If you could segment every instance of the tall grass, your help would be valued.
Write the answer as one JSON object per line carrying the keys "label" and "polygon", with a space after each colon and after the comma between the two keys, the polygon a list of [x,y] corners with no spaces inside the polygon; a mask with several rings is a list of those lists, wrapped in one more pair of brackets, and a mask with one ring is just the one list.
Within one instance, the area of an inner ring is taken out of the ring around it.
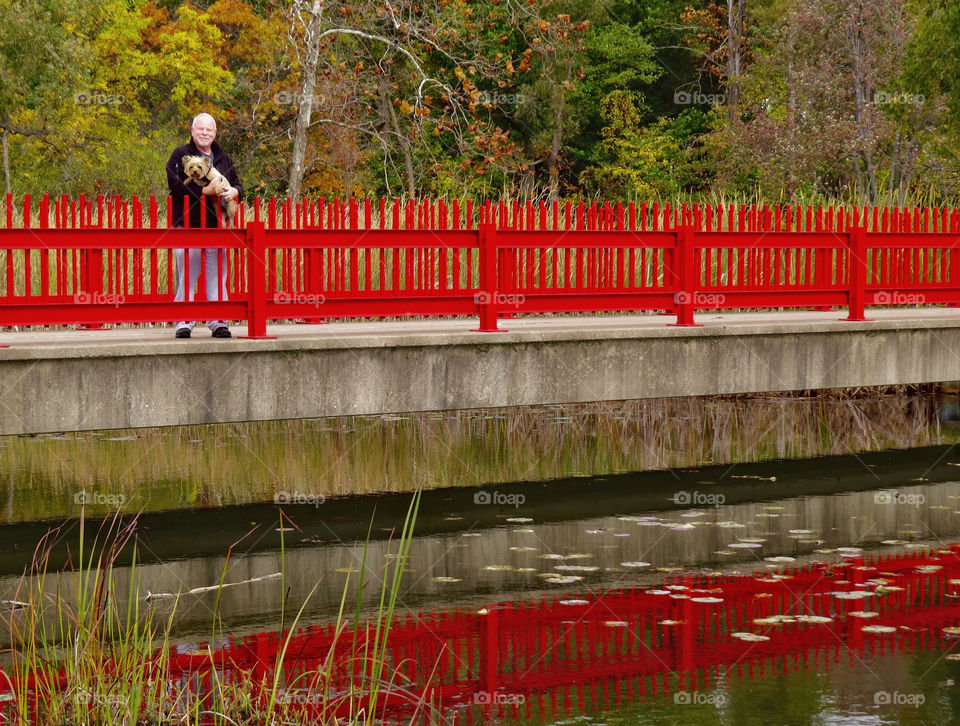
{"label": "tall grass", "polygon": [[[7,667],[0,671],[0,694],[11,689],[13,700],[0,699],[0,720],[21,725],[56,726],[71,724],[142,726],[165,724],[224,724],[239,725],[331,723],[368,726],[383,720],[385,713],[380,706],[385,695],[398,692],[414,701],[412,722],[437,714],[399,683],[386,649],[420,502],[416,492],[404,519],[395,554],[375,576],[382,581],[379,609],[366,618],[358,605],[351,615],[344,591],[336,626],[338,639],[346,639],[351,619],[353,627],[349,664],[339,663],[336,646],[320,664],[287,681],[285,673],[291,660],[290,643],[310,597],[305,598],[289,623],[282,614],[278,632],[282,646],[264,672],[231,671],[216,660],[211,644],[197,650],[193,672],[182,675],[170,659],[175,642],[171,627],[177,603],[162,618],[131,576],[128,592],[119,592],[112,574],[124,551],[131,551],[132,569],[136,567],[136,518],[124,524],[118,515],[106,519],[92,538],[82,517],[77,524],[77,548],[68,566],[70,591],[57,590],[54,596],[44,595],[53,540],[66,534],[60,527],[37,545],[32,570],[25,575],[14,606],[5,617],[12,637]],[[211,634],[224,636],[215,606]],[[371,573],[365,562],[358,576],[362,581]],[[285,697],[293,688],[301,696],[293,701]],[[351,674],[348,688],[343,689],[343,672]],[[216,594],[225,586],[226,564]]]}

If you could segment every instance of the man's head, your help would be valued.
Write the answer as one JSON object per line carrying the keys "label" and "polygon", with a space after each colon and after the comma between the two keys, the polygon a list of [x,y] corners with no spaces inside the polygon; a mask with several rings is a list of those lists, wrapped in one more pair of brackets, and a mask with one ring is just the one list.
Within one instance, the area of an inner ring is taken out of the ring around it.
{"label": "man's head", "polygon": [[216,123],[213,117],[209,114],[205,113],[201,113],[194,118],[191,125],[191,134],[194,142],[198,149],[203,152],[208,153],[217,133]]}

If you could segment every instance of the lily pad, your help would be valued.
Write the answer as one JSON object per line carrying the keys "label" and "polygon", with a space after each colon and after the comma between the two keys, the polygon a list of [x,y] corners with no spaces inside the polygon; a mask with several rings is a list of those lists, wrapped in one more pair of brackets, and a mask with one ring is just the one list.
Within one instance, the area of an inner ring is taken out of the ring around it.
{"label": "lily pad", "polygon": [[861,628],[862,632],[885,634],[896,632],[896,628],[892,626],[882,625],[866,625]]}
{"label": "lily pad", "polygon": [[598,566],[565,565],[557,565],[553,569],[564,571],[587,572],[594,572],[600,569]]}

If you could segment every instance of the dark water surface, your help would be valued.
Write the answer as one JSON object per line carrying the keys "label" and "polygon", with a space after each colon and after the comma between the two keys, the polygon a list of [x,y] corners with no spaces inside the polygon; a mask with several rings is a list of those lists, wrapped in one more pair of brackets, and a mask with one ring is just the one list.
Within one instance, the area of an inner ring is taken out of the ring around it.
{"label": "dark water surface", "polygon": [[[744,399],[622,404],[439,416],[252,425],[177,431],[0,439],[1,494],[7,524],[0,526],[0,600],[16,599],[38,542],[64,515],[108,511],[110,495],[136,512],[138,567],[115,567],[116,589],[156,606],[159,619],[174,613],[174,634],[185,654],[207,641],[240,665],[275,650],[281,607],[302,609],[294,669],[329,651],[330,624],[344,600],[375,612],[385,565],[397,555],[396,539],[417,481],[426,483],[398,602],[399,617],[391,637],[391,663],[416,688],[429,690],[447,722],[578,724],[960,724],[960,649],[952,628],[960,628],[960,461],[949,400],[920,396],[853,400]],[[79,520],[69,519],[57,533],[49,563],[59,569],[77,548]],[[70,578],[50,575],[42,588],[70,593]],[[351,484],[365,496],[334,496]],[[211,642],[214,609],[223,621]],[[218,595],[209,588],[222,580],[231,585]],[[9,635],[0,625],[0,648]],[[798,615],[829,619],[805,622]]]}

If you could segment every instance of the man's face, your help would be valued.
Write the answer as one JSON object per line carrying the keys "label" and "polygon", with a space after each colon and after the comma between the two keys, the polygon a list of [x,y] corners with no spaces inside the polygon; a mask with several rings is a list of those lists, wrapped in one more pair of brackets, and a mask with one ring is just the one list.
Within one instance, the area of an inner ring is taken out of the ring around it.
{"label": "man's face", "polygon": [[192,128],[192,136],[194,141],[198,147],[205,148],[209,147],[214,140],[217,132],[216,125],[212,120],[201,120],[195,122]]}

